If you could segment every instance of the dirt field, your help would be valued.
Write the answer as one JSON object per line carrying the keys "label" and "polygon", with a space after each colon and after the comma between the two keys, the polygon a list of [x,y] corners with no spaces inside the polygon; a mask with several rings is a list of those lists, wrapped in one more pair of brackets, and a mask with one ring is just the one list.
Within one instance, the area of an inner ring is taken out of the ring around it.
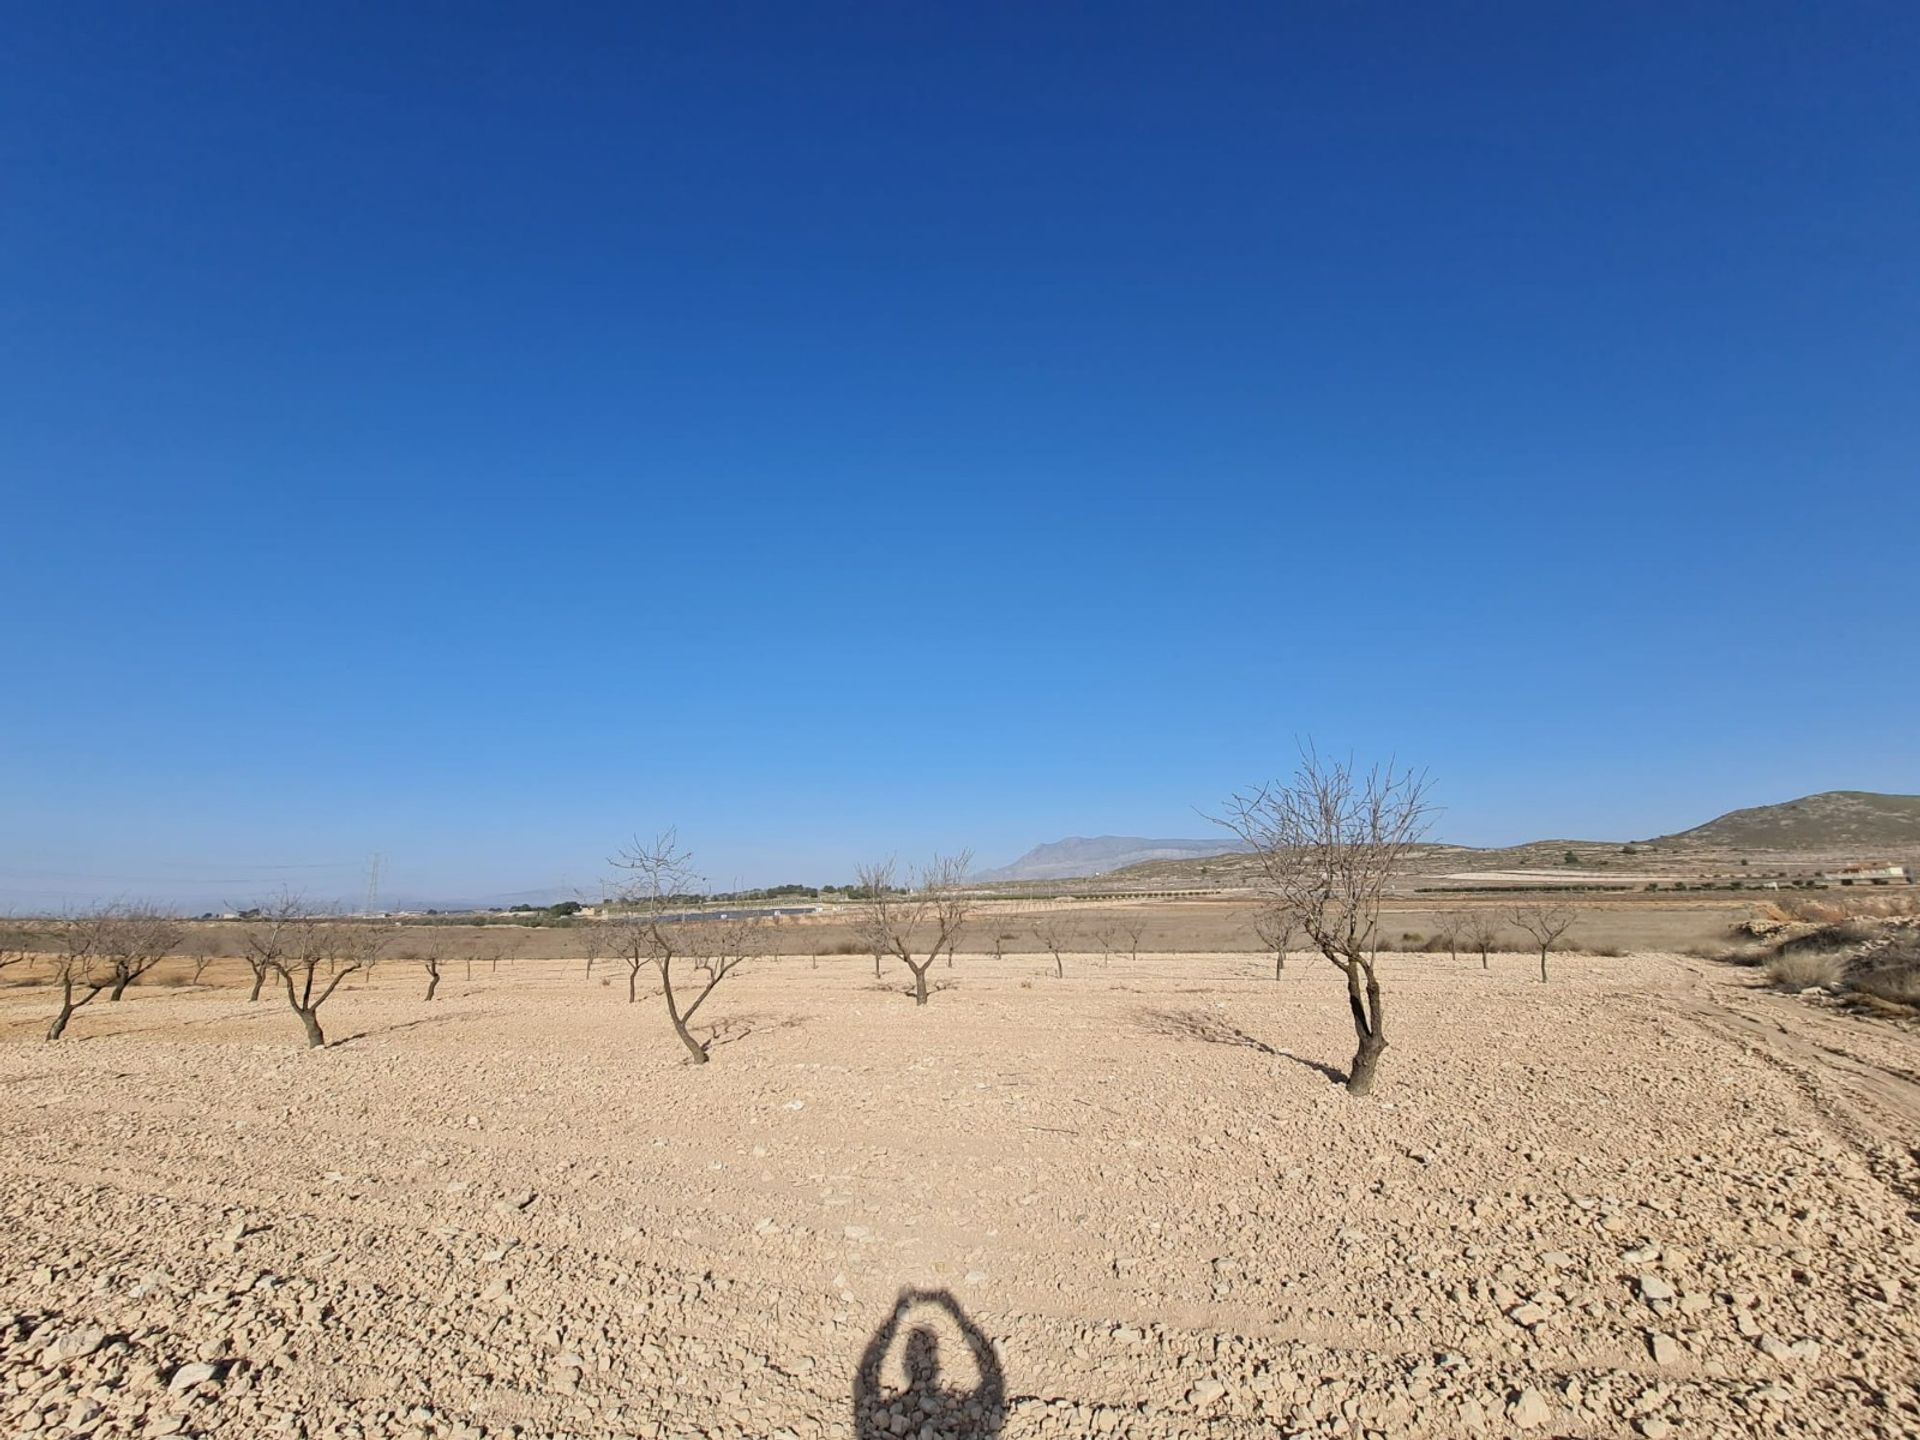
{"label": "dirt field", "polygon": [[[44,1045],[45,990],[0,991],[0,1434],[308,1436],[1150,1436],[1387,1435],[1910,1436],[1920,1432],[1919,1040],[1909,1032],[1756,989],[1753,975],[1662,955],[1559,958],[1545,987],[1526,958],[1388,957],[1390,1047],[1374,1099],[1351,1102],[1330,1079],[1351,1057],[1351,1030],[1331,967],[1298,961],[1279,982],[1252,956],[1070,957],[1065,981],[1037,958],[962,959],[923,1011],[875,983],[866,959],[785,960],[729,979],[699,1018],[723,1028],[709,1066],[689,1067],[659,1008],[558,961],[516,961],[420,1002],[418,971],[390,962],[326,1010],[333,1047],[308,1053],[286,1008],[220,988],[139,989],[81,1012],[68,1042]],[[922,1389],[896,1405],[912,1363]]]}

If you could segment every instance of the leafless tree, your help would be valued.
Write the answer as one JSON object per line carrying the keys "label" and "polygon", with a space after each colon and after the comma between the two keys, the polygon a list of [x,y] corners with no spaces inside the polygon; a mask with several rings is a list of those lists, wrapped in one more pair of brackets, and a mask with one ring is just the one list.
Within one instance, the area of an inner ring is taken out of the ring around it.
{"label": "leafless tree", "polygon": [[112,984],[112,975],[106,968],[100,954],[105,912],[96,909],[67,915],[54,926],[54,983],[59,987],[60,1004],[44,1038],[49,1042],[61,1040],[75,1012],[92,1001]]}
{"label": "leafless tree", "polygon": [[1295,915],[1308,938],[1345,978],[1358,1047],[1346,1083],[1351,1096],[1369,1094],[1387,1041],[1377,964],[1366,943],[1377,927],[1381,903],[1391,878],[1424,833],[1429,813],[1426,776],[1387,765],[1358,774],[1350,762],[1327,762],[1308,747],[1290,781],[1277,781],[1231,797],[1219,822],[1246,843],[1256,859],[1269,902]]}
{"label": "leafless tree", "polygon": [[972,905],[962,886],[972,860],[971,851],[961,851],[957,856],[935,858],[914,875],[911,887],[897,889],[895,861],[861,867],[857,875],[861,895],[855,924],[862,941],[878,955],[891,955],[906,965],[913,977],[915,1005],[925,1006],[928,996],[926,970],[955,943]]}
{"label": "leafless tree", "polygon": [[205,934],[192,934],[183,942],[182,950],[192,965],[192,983],[197,986],[202,983],[203,977],[219,949],[216,938]]}
{"label": "leafless tree", "polygon": [[580,935],[581,949],[586,962],[586,977],[591,980],[595,963],[608,952],[608,933],[605,923],[592,919],[575,927]]}
{"label": "leafless tree", "polygon": [[272,968],[283,984],[288,1004],[302,1023],[309,1048],[321,1048],[327,1043],[319,1018],[320,1009],[349,976],[372,969],[384,937],[371,924],[308,915],[289,925],[282,950],[272,962]]}
{"label": "leafless tree", "polygon": [[427,987],[422,1000],[430,1003],[435,999],[447,958],[448,942],[443,935],[429,933],[404,958],[409,958],[420,964],[428,978]]}
{"label": "leafless tree", "polygon": [[122,903],[107,907],[99,917],[96,955],[108,978],[108,1002],[121,1001],[126,989],[175,951],[183,936],[182,926],[170,915],[150,905]]}
{"label": "leafless tree", "polygon": [[1462,941],[1468,948],[1477,950],[1482,961],[1483,970],[1489,968],[1488,954],[1500,938],[1500,915],[1494,910],[1483,908],[1462,910],[1458,932]]}
{"label": "leafless tree", "polygon": [[1071,916],[1058,912],[1052,912],[1041,916],[1034,921],[1035,934],[1055,960],[1057,978],[1064,978],[1063,954],[1072,948],[1077,935],[1077,926]]}
{"label": "leafless tree", "polygon": [[1510,913],[1511,921],[1531,937],[1539,948],[1539,977],[1542,983],[1548,982],[1548,953],[1552,945],[1558,942],[1577,918],[1577,912],[1571,906],[1542,899],[1529,901],[1514,907]]}
{"label": "leafless tree", "polygon": [[308,915],[310,907],[303,897],[284,889],[280,894],[252,911],[254,918],[242,937],[243,955],[252,973],[253,981],[248,1001],[258,1001],[265,981],[277,968],[277,962],[285,953],[295,930]]}
{"label": "leafless tree", "polygon": [[[620,899],[630,907],[631,954],[645,957],[659,972],[667,1013],[673,1027],[695,1065],[709,1062],[708,1045],[696,1040],[689,1027],[693,1017],[720,983],[746,959],[745,954],[722,954],[727,945],[690,946],[682,942],[680,928],[671,921],[671,908],[696,892],[700,882],[692,868],[690,854],[679,849],[674,832],[668,831],[649,844],[636,841],[609,861],[622,875]],[[674,986],[674,966],[676,959],[689,959],[691,969],[704,976],[697,996],[682,1010]],[[629,970],[631,999],[637,969]]]}
{"label": "leafless tree", "polygon": [[1292,912],[1283,907],[1269,904],[1256,911],[1253,921],[1253,928],[1262,945],[1273,952],[1275,963],[1274,978],[1277,982],[1281,978],[1288,950],[1298,927],[1298,921]]}
{"label": "leafless tree", "polygon": [[528,938],[523,929],[516,925],[507,927],[505,932],[495,937],[487,956],[490,963],[489,974],[497,974],[499,963],[503,958],[512,959],[520,954]]}
{"label": "leafless tree", "polygon": [[624,963],[628,972],[628,1004],[636,1003],[639,974],[652,963],[652,951],[645,923],[639,915],[626,915],[614,924],[611,931],[610,947],[615,957]]}
{"label": "leafless tree", "polygon": [[1128,943],[1130,961],[1137,963],[1141,944],[1147,929],[1146,923],[1143,918],[1133,917],[1122,921],[1120,928]]}
{"label": "leafless tree", "polygon": [[1093,932],[1093,940],[1100,950],[1103,966],[1109,966],[1113,955],[1119,944],[1120,938],[1116,927],[1102,925],[1095,928]]}

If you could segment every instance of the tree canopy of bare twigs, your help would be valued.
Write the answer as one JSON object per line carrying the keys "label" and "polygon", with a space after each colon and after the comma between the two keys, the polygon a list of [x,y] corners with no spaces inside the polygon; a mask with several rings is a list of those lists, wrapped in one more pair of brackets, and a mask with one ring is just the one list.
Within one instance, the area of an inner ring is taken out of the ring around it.
{"label": "tree canopy of bare twigs", "polygon": [[125,990],[175,951],[183,938],[183,928],[173,916],[150,905],[119,903],[104,908],[97,916],[97,955],[107,974],[108,1002],[121,1001]]}
{"label": "tree canopy of bare twigs", "polygon": [[925,1006],[928,996],[926,973],[937,958],[953,948],[971,910],[971,897],[965,893],[964,880],[973,860],[970,849],[953,856],[935,858],[914,874],[910,887],[896,887],[896,861],[863,866],[857,871],[858,893],[855,933],[877,956],[890,955],[900,960],[913,976],[915,1006]]}
{"label": "tree canopy of bare twigs", "polygon": [[1040,915],[1034,922],[1036,936],[1051,955],[1055,962],[1057,978],[1064,978],[1064,954],[1072,948],[1077,936],[1077,925],[1072,916],[1058,911]]}
{"label": "tree canopy of bare twigs", "polygon": [[1253,928],[1257,937],[1265,948],[1273,952],[1275,964],[1274,977],[1277,982],[1284,971],[1287,952],[1298,929],[1298,921],[1290,910],[1268,903],[1256,911],[1253,920]]}
{"label": "tree canopy of bare twigs", "polygon": [[50,1042],[60,1040],[77,1010],[88,1004],[107,988],[112,981],[99,954],[104,914],[97,909],[67,915],[54,925],[52,935],[55,948],[53,958],[54,982],[59,988],[60,1002],[44,1038]]}
{"label": "tree canopy of bare twigs", "polygon": [[303,896],[284,890],[271,900],[249,912],[256,917],[242,935],[243,955],[252,973],[252,985],[248,1001],[258,1001],[266,979],[277,970],[277,965],[291,942],[294,930],[307,916],[310,908]]}
{"label": "tree canopy of bare twigs", "polygon": [[1119,931],[1127,940],[1130,961],[1137,963],[1141,946],[1147,927],[1144,919],[1137,917],[1130,917],[1120,922]]}
{"label": "tree canopy of bare twigs", "polygon": [[292,921],[283,934],[281,947],[271,962],[271,969],[281,980],[289,1006],[302,1023],[308,1048],[321,1048],[327,1043],[318,1013],[348,976],[372,969],[385,936],[368,923],[308,915]]}
{"label": "tree canopy of bare twigs", "polygon": [[[725,954],[726,945],[706,942],[696,945],[683,941],[680,926],[671,919],[673,909],[698,892],[701,882],[692,867],[690,854],[680,849],[674,831],[668,831],[651,842],[636,841],[609,860],[618,875],[618,898],[627,911],[619,919],[620,935],[614,949],[629,961],[629,999],[634,998],[638,970],[648,962],[658,971],[669,1020],[694,1064],[708,1063],[710,1045],[695,1039],[689,1024],[719,984],[748,957],[742,953]],[[691,1003],[682,1008],[675,987],[674,962],[682,960],[705,978]]]}
{"label": "tree canopy of bare twigs", "polygon": [[1458,933],[1462,943],[1478,952],[1484,969],[1489,968],[1488,953],[1497,943],[1500,937],[1501,916],[1491,909],[1475,908],[1461,911]]}
{"label": "tree canopy of bare twigs", "polygon": [[574,928],[578,936],[582,955],[586,963],[586,977],[591,980],[595,964],[607,955],[609,948],[608,928],[604,922],[596,920],[586,920]]}
{"label": "tree canopy of bare twigs", "polygon": [[1346,1082],[1349,1095],[1369,1094],[1387,1041],[1378,969],[1367,943],[1377,930],[1380,907],[1390,881],[1425,832],[1430,812],[1427,776],[1388,764],[1359,773],[1351,762],[1324,761],[1311,747],[1304,749],[1293,776],[1232,796],[1218,822],[1245,842],[1255,856],[1267,902],[1295,916],[1308,939],[1344,976],[1358,1047]]}
{"label": "tree canopy of bare twigs", "polygon": [[1576,909],[1566,904],[1534,899],[1515,906],[1510,913],[1511,921],[1532,938],[1539,948],[1539,978],[1542,983],[1548,982],[1548,953],[1552,945],[1558,942],[1578,917]]}

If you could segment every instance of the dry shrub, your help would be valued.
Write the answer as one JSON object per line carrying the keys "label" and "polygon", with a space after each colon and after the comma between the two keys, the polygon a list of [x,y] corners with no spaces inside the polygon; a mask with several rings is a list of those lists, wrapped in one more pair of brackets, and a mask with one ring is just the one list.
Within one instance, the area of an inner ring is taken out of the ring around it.
{"label": "dry shrub", "polygon": [[1778,954],[1810,952],[1844,950],[1860,946],[1875,938],[1881,931],[1870,922],[1854,918],[1846,918],[1822,926],[1814,931],[1782,940],[1777,947]]}
{"label": "dry shrub", "polygon": [[1920,1006],[1920,937],[1909,934],[1900,937],[1891,944],[1871,954],[1851,982],[1852,989],[1880,1000],[1908,1006]]}
{"label": "dry shrub", "polygon": [[1839,984],[1846,967],[1843,957],[1830,951],[1804,950],[1782,950],[1766,960],[1766,970],[1770,982],[1778,988],[1797,990],[1815,986],[1828,987]]}
{"label": "dry shrub", "polygon": [[870,949],[857,940],[851,939],[843,939],[816,949],[815,953],[819,955],[853,955],[870,953]]}

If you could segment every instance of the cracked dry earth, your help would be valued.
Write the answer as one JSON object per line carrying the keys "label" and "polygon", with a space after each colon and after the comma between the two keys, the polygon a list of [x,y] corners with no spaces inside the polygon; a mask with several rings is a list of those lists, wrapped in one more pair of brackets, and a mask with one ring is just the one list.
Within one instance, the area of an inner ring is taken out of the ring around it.
{"label": "cracked dry earth", "polygon": [[689,1067],[659,1008],[556,961],[448,983],[423,1005],[417,973],[392,963],[329,1006],[330,1049],[306,1053],[293,1016],[231,988],[148,990],[82,1011],[69,1042],[43,1044],[44,988],[0,991],[0,1435],[695,1436],[1910,1436],[1920,1432],[1915,1035],[1674,956],[1562,959],[1544,987],[1525,958],[1386,957],[1392,1041],[1374,1099],[1354,1103],[1328,1080],[1352,1048],[1337,975],[1301,959],[1277,983],[1250,957],[1081,958],[1060,981],[1033,959],[961,960],[924,1011],[874,982],[864,960],[786,960],[728,980],[700,1016],[726,1025],[710,1066]]}

